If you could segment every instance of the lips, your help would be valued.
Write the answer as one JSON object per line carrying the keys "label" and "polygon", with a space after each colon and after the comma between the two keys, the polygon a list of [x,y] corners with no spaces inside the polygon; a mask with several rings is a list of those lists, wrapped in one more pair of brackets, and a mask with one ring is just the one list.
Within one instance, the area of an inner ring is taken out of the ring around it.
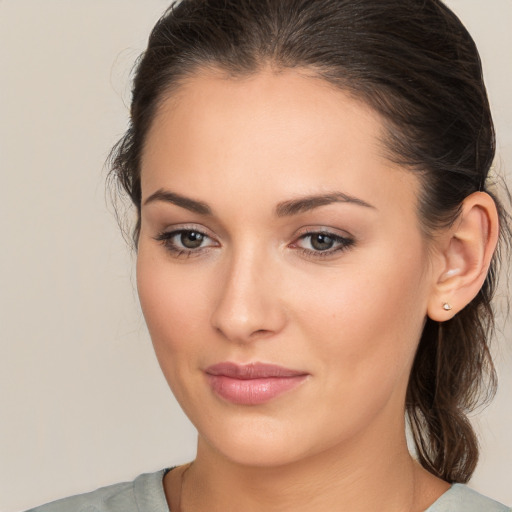
{"label": "lips", "polygon": [[285,368],[280,366],[260,363],[253,363],[244,365],[228,362],[223,362],[209,367],[204,371],[213,392],[222,398],[232,403],[240,405],[256,405],[265,403],[288,391],[292,390],[301,384],[308,376],[307,372]]}

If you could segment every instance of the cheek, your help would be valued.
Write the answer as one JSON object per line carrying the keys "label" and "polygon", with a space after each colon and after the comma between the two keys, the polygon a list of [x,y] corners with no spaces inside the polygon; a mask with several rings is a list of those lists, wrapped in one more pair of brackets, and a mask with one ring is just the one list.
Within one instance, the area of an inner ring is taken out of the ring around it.
{"label": "cheek", "polygon": [[426,308],[425,299],[425,285],[422,278],[420,258],[407,260],[396,254],[380,253],[378,258],[347,267],[331,274],[329,280],[318,280],[316,284],[308,279],[301,283],[300,289],[308,290],[307,294],[296,289],[293,296],[304,298],[296,319],[309,339],[319,341],[310,345],[321,362],[320,372],[328,376],[334,392],[340,392],[340,383],[353,393],[355,389],[364,392],[392,387],[407,380],[408,374],[424,322]]}
{"label": "cheek", "polygon": [[138,254],[137,263],[137,288],[142,309],[156,352],[161,364],[164,360],[160,355],[170,355],[174,357],[165,358],[165,364],[177,363],[177,356],[192,348],[199,326],[203,325],[207,316],[207,310],[201,287],[205,280],[196,273],[191,274],[170,264],[167,260],[147,249],[141,244]]}
{"label": "cheek", "polygon": [[209,318],[204,293],[204,279],[198,278],[195,272],[191,277],[190,272],[184,272],[182,268],[170,265],[166,258],[141,244],[139,248],[137,263],[137,286],[141,306],[159,364],[172,392],[187,414],[201,405],[197,403],[198,397],[194,391],[204,385],[197,370],[198,358],[204,351],[204,337],[200,332]]}

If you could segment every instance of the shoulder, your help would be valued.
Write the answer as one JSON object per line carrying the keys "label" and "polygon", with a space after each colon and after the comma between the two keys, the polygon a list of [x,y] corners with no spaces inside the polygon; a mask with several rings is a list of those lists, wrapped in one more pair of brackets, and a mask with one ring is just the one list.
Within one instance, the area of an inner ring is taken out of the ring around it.
{"label": "shoulder", "polygon": [[98,489],[94,491],[58,500],[32,509],[26,512],[143,512],[147,510],[154,512],[169,512],[163,488],[163,477],[166,470],[162,470],[155,473],[150,473],[141,475],[131,482],[123,482]]}
{"label": "shoulder", "polygon": [[455,484],[430,507],[424,512],[512,512],[512,509],[480,494],[463,484]]}

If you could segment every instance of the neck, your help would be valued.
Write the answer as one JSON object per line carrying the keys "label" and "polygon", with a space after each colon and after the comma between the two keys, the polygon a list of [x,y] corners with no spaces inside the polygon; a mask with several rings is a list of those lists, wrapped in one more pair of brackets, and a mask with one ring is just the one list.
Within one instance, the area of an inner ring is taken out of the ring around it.
{"label": "neck", "polygon": [[383,443],[382,430],[377,429],[374,436],[371,431],[360,435],[358,440],[352,439],[344,445],[337,446],[321,453],[282,465],[269,467],[257,467],[236,463],[216,452],[203,438],[199,437],[197,458],[186,474],[181,503],[181,512],[194,512],[198,510],[208,510],[212,512],[239,510],[250,512],[295,510],[294,512],[310,512],[340,509],[340,505],[351,512],[365,512],[369,510],[415,512],[424,510],[449,488],[448,484],[434,477],[418,466],[409,455],[403,427],[388,435]]}

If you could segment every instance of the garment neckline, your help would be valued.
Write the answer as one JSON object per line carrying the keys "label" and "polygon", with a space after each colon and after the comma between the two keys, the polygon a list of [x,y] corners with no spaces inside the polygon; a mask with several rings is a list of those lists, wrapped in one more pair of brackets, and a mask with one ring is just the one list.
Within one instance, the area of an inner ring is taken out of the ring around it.
{"label": "garment neckline", "polygon": [[[433,502],[424,512],[434,512],[437,507],[443,504],[450,499],[458,491],[469,492],[474,495],[479,496],[485,499],[484,497],[464,484],[458,483],[452,483],[450,487]],[[172,512],[167,501],[164,488],[164,479],[165,475],[180,466],[171,466],[151,475],[157,478],[156,484],[153,488],[158,487],[158,494],[162,504],[156,508],[150,509],[160,512]],[[143,507],[139,507],[140,512],[144,512],[149,509]]]}

